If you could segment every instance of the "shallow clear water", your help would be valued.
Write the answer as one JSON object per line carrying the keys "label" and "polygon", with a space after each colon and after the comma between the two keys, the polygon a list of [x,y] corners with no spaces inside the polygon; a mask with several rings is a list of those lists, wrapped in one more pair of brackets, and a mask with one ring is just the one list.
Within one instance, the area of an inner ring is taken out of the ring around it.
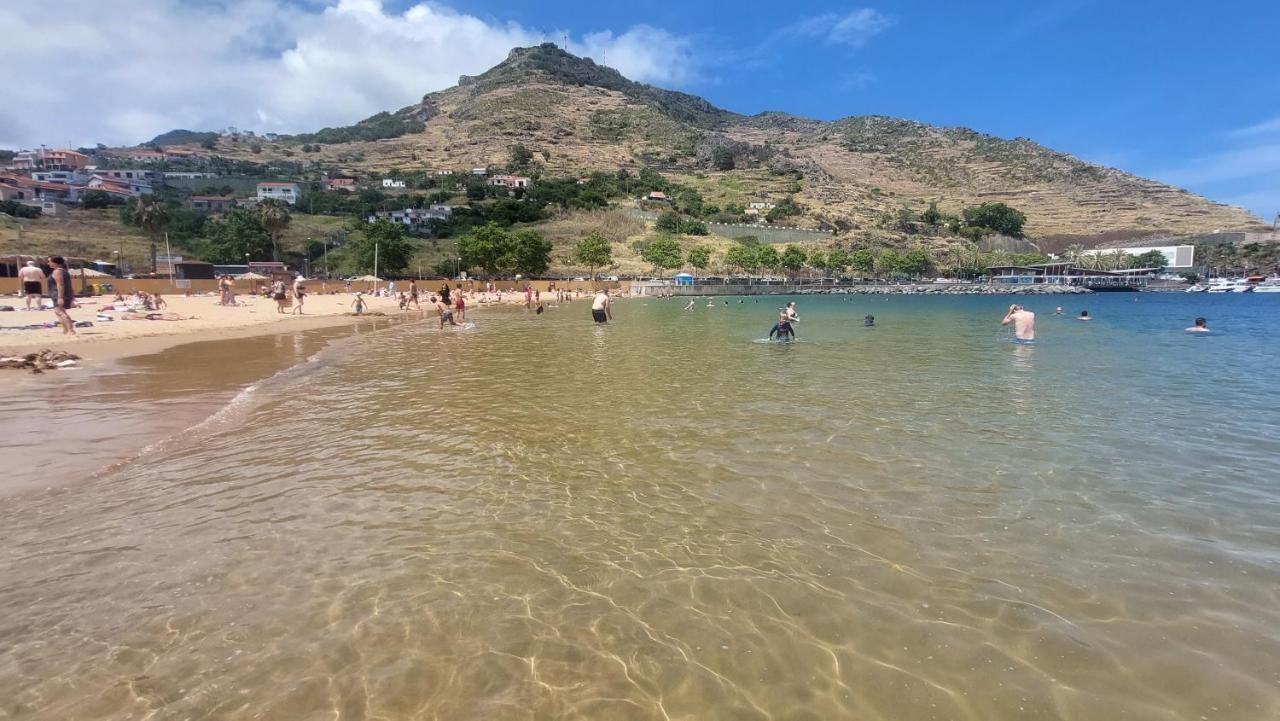
{"label": "shallow clear water", "polygon": [[[779,298],[683,310],[683,301],[623,301],[609,327],[592,327],[582,301],[538,316],[507,312],[478,317],[476,331],[440,334],[428,326],[400,326],[339,343],[315,362],[266,383],[214,421],[107,477],[59,491],[4,499],[0,514],[0,719],[721,719],[1268,719],[1280,716],[1280,394],[1276,389],[1280,298],[1120,295],[1026,301],[1039,315],[1037,346],[1013,346],[998,323],[1009,298],[800,297],[800,344],[763,344]],[[1182,333],[1197,314],[1210,317],[1210,337]],[[1089,324],[1071,318],[1082,306],[1098,318]]]}

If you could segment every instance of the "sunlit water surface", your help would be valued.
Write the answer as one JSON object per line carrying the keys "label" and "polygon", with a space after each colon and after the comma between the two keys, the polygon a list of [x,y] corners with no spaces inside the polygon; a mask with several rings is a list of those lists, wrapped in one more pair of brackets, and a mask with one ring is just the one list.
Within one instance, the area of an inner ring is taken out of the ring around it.
{"label": "sunlit water surface", "polygon": [[[1280,298],[1119,295],[1028,301],[1039,314],[1039,344],[1015,347],[997,323],[1009,298],[801,298],[798,344],[762,344],[780,299],[698,301],[623,301],[609,327],[592,327],[585,302],[534,314],[492,312],[472,331],[441,334],[428,324],[402,325],[338,342],[307,364],[260,384],[217,418],[104,477],[52,491],[0,499],[0,719],[983,719],[1275,719],[1280,711]],[[1196,314],[1210,317],[1208,338],[1182,332]],[[242,384],[232,360],[203,371]],[[1082,306],[1098,320],[1072,320]]]}

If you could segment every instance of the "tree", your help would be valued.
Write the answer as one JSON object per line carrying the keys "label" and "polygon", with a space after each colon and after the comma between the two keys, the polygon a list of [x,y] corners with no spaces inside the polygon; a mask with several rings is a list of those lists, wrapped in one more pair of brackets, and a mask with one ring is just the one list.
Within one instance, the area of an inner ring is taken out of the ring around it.
{"label": "tree", "polygon": [[758,267],[761,270],[773,271],[780,267],[781,263],[781,258],[776,248],[771,245],[762,245],[756,251]]}
{"label": "tree", "polygon": [[831,271],[838,276],[842,274],[851,264],[851,257],[848,252],[840,248],[835,248],[828,253],[827,258],[827,269]]}
{"label": "tree", "polygon": [[724,262],[727,267],[739,269],[747,273],[754,273],[759,267],[758,246],[751,243],[745,243],[740,241],[728,250],[725,255]]}
{"label": "tree", "polygon": [[554,245],[535,230],[519,230],[512,236],[509,250],[503,260],[503,265],[517,273],[527,276],[539,275],[545,273],[550,264],[550,256]]}
{"label": "tree", "polygon": [[697,246],[688,250],[687,257],[688,264],[699,271],[705,270],[708,266],[710,262],[710,250],[704,246]]}
{"label": "tree", "polygon": [[216,263],[237,264],[249,259],[264,259],[272,250],[271,240],[257,213],[247,209],[238,208],[230,211],[220,220],[209,223],[207,231],[208,243],[208,251],[203,254],[205,260]]}
{"label": "tree", "polygon": [[366,227],[362,238],[356,238],[347,243],[347,251],[359,270],[372,273],[376,266],[377,272],[396,273],[408,266],[413,257],[415,249],[411,242],[406,238],[403,226],[385,219],[379,219]]}
{"label": "tree", "polygon": [[891,277],[899,271],[901,259],[898,253],[891,249],[885,249],[876,260],[877,269],[880,273]]}
{"label": "tree", "polygon": [[985,228],[995,232],[1014,237],[1022,237],[1026,218],[1025,214],[1001,202],[988,202],[975,207],[968,207],[963,210],[964,223],[972,227]]}
{"label": "tree", "polygon": [[804,265],[807,258],[806,254],[800,247],[793,245],[788,245],[781,255],[780,262],[783,269],[789,274],[793,274],[801,269]]}
{"label": "tree", "polygon": [[1168,258],[1160,251],[1156,250],[1152,250],[1145,253],[1137,255],[1131,259],[1132,267],[1141,268],[1154,268],[1162,271],[1168,264]]}
{"label": "tree", "polygon": [[606,266],[612,262],[611,243],[600,231],[594,231],[579,241],[574,250],[573,257],[576,262],[590,268],[591,278],[594,282],[596,268]]}
{"label": "tree", "polygon": [[861,249],[852,253],[850,257],[850,264],[862,277],[874,271],[876,262],[876,256],[868,249]]}
{"label": "tree", "polygon": [[718,170],[725,171],[733,170],[735,167],[735,158],[732,150],[726,147],[718,147],[713,152],[713,163]]}
{"label": "tree", "polygon": [[504,259],[510,251],[511,235],[495,223],[490,222],[482,226],[473,227],[457,241],[458,252],[464,266],[470,268],[479,267],[488,275],[494,275],[498,273]]}
{"label": "tree", "polygon": [[927,209],[920,215],[920,220],[926,224],[935,227],[941,224],[943,217],[937,206],[937,202],[931,202]]}
{"label": "tree", "polygon": [[902,272],[917,278],[927,272],[930,264],[930,258],[926,251],[920,248],[916,248],[909,251],[900,259],[898,269]]}
{"label": "tree", "polygon": [[807,264],[812,268],[824,272],[828,269],[828,257],[826,253],[820,250],[813,250],[808,255]]}
{"label": "tree", "polygon": [[654,267],[660,276],[662,270],[678,268],[682,261],[682,250],[680,244],[673,236],[666,234],[660,234],[645,247],[641,254],[642,259]]}
{"label": "tree", "polygon": [[671,234],[680,234],[682,225],[680,215],[672,211],[665,211],[660,213],[655,223],[655,230],[659,232]]}
{"label": "tree", "polygon": [[516,169],[523,168],[527,166],[533,159],[533,153],[521,143],[516,143],[510,147],[511,166]]}
{"label": "tree", "polygon": [[169,219],[167,210],[163,202],[155,197],[140,198],[132,210],[132,220],[135,225],[142,228],[154,243],[166,226]]}
{"label": "tree", "polygon": [[279,234],[290,225],[291,215],[286,205],[276,200],[269,199],[260,202],[256,208],[263,226],[271,236],[273,252],[272,254],[273,260],[279,261]]}
{"label": "tree", "polygon": [[97,189],[89,189],[80,198],[81,207],[85,209],[96,209],[109,207],[115,203],[114,197],[104,191]]}

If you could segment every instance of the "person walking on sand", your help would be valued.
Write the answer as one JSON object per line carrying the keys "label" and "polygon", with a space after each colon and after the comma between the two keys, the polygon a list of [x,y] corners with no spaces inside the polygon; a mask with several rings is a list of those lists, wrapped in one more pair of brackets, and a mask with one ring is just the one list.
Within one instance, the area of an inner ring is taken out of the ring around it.
{"label": "person walking on sand", "polygon": [[352,307],[355,315],[362,315],[367,308],[366,302],[361,291],[357,291],[354,299],[352,303]]}
{"label": "person walking on sand", "polygon": [[292,310],[292,314],[302,315],[305,296],[306,296],[305,279],[302,275],[298,275],[293,283],[292,292],[297,304],[295,308]]}
{"label": "person walking on sand", "polygon": [[440,297],[432,296],[430,300],[433,305],[439,314],[440,323],[439,327],[442,331],[447,321],[450,326],[456,326],[457,324],[454,319],[453,310]]}
{"label": "person walking on sand", "polygon": [[1194,322],[1194,326],[1184,329],[1188,332],[1199,333],[1207,333],[1211,331],[1207,326],[1207,319],[1203,317],[1197,317]]}
{"label": "person walking on sand", "polygon": [[75,305],[74,294],[71,284],[71,277],[67,269],[65,260],[60,256],[52,256],[48,260],[52,268],[49,278],[50,284],[50,295],[53,299],[54,305],[54,313],[63,327],[63,334],[75,335],[74,324],[68,312]]}
{"label": "person walking on sand", "polygon": [[277,278],[272,285],[272,298],[276,301],[278,314],[285,314],[284,310],[287,300],[284,281]]}
{"label": "person walking on sand", "polygon": [[1009,309],[1000,325],[1006,326],[1012,323],[1014,327],[1015,342],[1028,343],[1035,341],[1034,327],[1035,323],[1035,314],[1014,303]]}
{"label": "person walking on sand", "polygon": [[25,298],[26,310],[32,310],[31,304],[34,298],[36,304],[36,310],[40,309],[42,305],[44,275],[34,261],[27,261],[26,265],[19,271],[18,275],[22,285],[22,291]]}
{"label": "person walking on sand", "polygon": [[601,288],[594,297],[592,304],[592,316],[595,323],[602,324],[612,320],[611,307],[610,299],[606,288]]}

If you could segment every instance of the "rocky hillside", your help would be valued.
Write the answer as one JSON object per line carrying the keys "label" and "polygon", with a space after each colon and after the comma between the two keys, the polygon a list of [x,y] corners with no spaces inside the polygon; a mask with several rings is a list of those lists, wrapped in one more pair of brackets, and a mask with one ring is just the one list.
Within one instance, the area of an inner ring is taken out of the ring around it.
{"label": "rocky hillside", "polygon": [[[805,211],[793,224],[849,230],[874,227],[879,219],[904,207],[919,211],[934,201],[944,213],[986,201],[1003,201],[1026,212],[1032,237],[1186,233],[1255,227],[1260,221],[1244,210],[1219,204],[1184,190],[1083,161],[1022,138],[1006,140],[963,128],[942,128],[890,117],[862,116],[827,123],[778,113],[745,116],[717,108],[699,97],[633,82],[611,69],[547,45],[513,50],[507,60],[479,76],[463,76],[457,86],[425,96],[419,104],[375,116],[348,128],[330,128],[261,145],[255,154],[245,143],[219,140],[219,152],[246,159],[305,158],[354,173],[504,167],[510,160],[510,147],[518,142],[534,152],[535,167],[545,173],[578,173],[586,170],[653,167],[676,179],[720,187],[730,201],[776,201],[792,194]],[[320,149],[301,155],[301,144],[320,144]]]}

